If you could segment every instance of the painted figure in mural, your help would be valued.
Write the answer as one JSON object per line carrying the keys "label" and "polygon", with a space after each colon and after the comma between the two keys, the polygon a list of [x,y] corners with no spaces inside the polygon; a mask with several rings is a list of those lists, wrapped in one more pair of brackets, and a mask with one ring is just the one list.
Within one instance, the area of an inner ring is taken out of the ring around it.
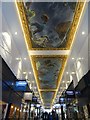
{"label": "painted figure in mural", "polygon": [[26,12],[27,10],[26,14],[28,17],[29,25],[31,33],[33,43],[33,47],[41,47],[45,48],[45,47],[49,48],[58,47],[64,47],[66,44],[67,39],[67,35],[68,35],[72,20],[73,20],[74,13],[76,5],[76,3],[72,2],[54,2],[42,3],[44,2],[36,3],[30,2],[25,4]]}
{"label": "painted figure in mural", "polygon": [[41,17],[43,23],[42,24],[38,22],[31,23],[31,26],[35,26],[36,28],[37,29],[33,31],[33,34],[35,34],[39,32],[42,32],[44,28],[45,27],[47,22],[48,22],[49,18],[47,15],[48,14],[43,14]]}
{"label": "painted figure in mural", "polygon": [[29,9],[32,3],[33,2],[25,2],[25,5],[26,9]]}
{"label": "painted figure in mural", "polygon": [[35,15],[35,11],[33,10],[28,9],[27,12],[28,20],[30,24],[31,17],[32,19]]}
{"label": "painted figure in mural", "polygon": [[40,85],[41,89],[42,88],[44,87],[45,89],[50,88],[56,88],[56,82],[58,78],[59,77],[57,77],[61,68],[62,61],[61,60],[60,62],[61,58],[57,58],[57,60],[53,58],[47,58],[43,59],[41,58],[37,58],[36,61],[36,66],[38,73],[39,78],[37,79],[39,79],[41,84]]}
{"label": "painted figure in mural", "polygon": [[25,8],[26,12],[26,13],[29,23],[30,23],[31,18],[32,18],[36,15],[35,11],[30,9],[30,7],[32,3],[30,2],[26,2],[25,5],[26,10]]}
{"label": "painted figure in mural", "polygon": [[60,44],[61,46],[66,39],[67,35],[69,31],[70,25],[71,22],[69,21],[66,22],[63,22],[58,24],[55,28],[55,30],[58,34],[59,35],[59,39],[62,39],[62,42],[61,40],[59,44]]}
{"label": "painted figure in mural", "polygon": [[38,39],[35,35],[33,38],[35,43],[41,46],[47,47],[46,46],[48,42],[48,37],[46,36],[42,36],[39,38]]}

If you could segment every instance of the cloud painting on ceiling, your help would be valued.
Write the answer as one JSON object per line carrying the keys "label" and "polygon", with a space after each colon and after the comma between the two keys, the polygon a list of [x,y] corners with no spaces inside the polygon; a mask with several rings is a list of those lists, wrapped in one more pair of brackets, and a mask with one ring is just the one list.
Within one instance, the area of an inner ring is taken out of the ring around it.
{"label": "cloud painting on ceiling", "polygon": [[42,58],[37,58],[35,59],[37,72],[38,76],[38,78],[40,85],[40,89],[56,89],[57,85],[58,78],[60,70],[62,65],[62,61],[61,58],[56,58],[52,57],[48,58],[50,57],[46,58],[48,57],[44,58],[46,57]]}
{"label": "cloud painting on ceiling", "polygon": [[31,39],[32,47],[33,48],[64,48],[66,45],[67,40],[67,36],[68,36],[71,24],[72,23],[75,10],[76,3],[74,2],[31,2],[26,2],[25,7],[26,14],[30,31],[31,31],[31,35],[32,41]]}
{"label": "cloud painting on ceiling", "polygon": [[45,104],[49,103],[48,104],[48,107],[50,105],[54,95],[54,92],[43,92],[41,93],[42,95],[42,99],[43,99]]}

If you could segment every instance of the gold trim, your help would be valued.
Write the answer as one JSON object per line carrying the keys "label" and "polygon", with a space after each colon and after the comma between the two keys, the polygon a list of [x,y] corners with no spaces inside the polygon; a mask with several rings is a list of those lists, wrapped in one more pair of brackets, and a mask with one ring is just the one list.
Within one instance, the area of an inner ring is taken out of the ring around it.
{"label": "gold trim", "polygon": [[[42,56],[44,55],[37,55],[39,56],[35,55],[33,56],[31,56],[33,62],[33,66],[35,71],[36,79],[37,77],[38,84],[40,90],[44,90],[41,88],[40,87],[40,80],[38,78],[39,78],[38,73],[36,67],[36,63],[35,59],[38,58],[61,58],[63,62],[62,61],[62,66],[59,72],[59,75],[57,81],[56,86],[58,86],[59,81],[60,77],[60,75],[62,72],[62,68],[67,58],[67,56],[65,55],[60,56],[62,55],[48,55]],[[51,90],[54,89],[52,90],[57,90],[57,87],[55,88],[51,88]],[[44,88],[47,90],[48,90],[48,88]]]}
{"label": "gold trim", "polygon": [[28,26],[27,18],[26,17],[25,10],[23,2],[17,2],[16,0],[16,5],[18,13],[20,17],[22,26],[23,28],[23,32],[26,40],[25,40],[29,50],[66,50],[70,49],[73,43],[73,39],[77,30],[79,21],[80,21],[81,17],[81,15],[85,6],[85,2],[77,2],[77,3],[74,16],[70,31],[70,32],[67,39],[66,47],[64,48],[32,48],[32,42],[31,41],[32,37],[31,39],[31,34],[30,30]]}
{"label": "gold trim", "polygon": [[71,49],[71,48],[73,44],[76,33],[78,29],[81,18],[85,5],[85,2],[78,2],[78,4],[77,4],[74,16],[73,21],[71,26],[69,35],[68,36],[68,42],[66,44],[66,48]]}
{"label": "gold trim", "polygon": [[[68,60],[68,59],[67,57],[66,61],[63,62],[65,62],[62,67],[62,71],[59,76],[59,80],[60,79],[58,82],[57,89],[55,93],[54,97],[52,101],[52,105],[53,105],[55,99],[58,91],[59,89],[60,84],[62,79],[65,68]],[[51,106],[51,107],[52,107],[53,106]]]}
{"label": "gold trim", "polygon": [[[70,32],[68,36],[68,40],[67,40],[68,42],[66,48],[47,48],[49,49],[45,48],[32,48],[31,39],[30,33],[31,34],[29,29],[27,19],[25,13],[24,6],[23,2],[17,2],[17,0],[15,0],[15,3],[19,18],[21,26],[24,36],[27,49],[27,50],[29,54],[29,50],[67,50],[71,49],[72,46],[74,41],[77,30],[82,16],[86,3],[86,0],[83,2],[78,2],[76,8],[74,18],[72,23]],[[32,56],[28,56],[30,57],[30,59],[33,70],[36,82],[38,89],[39,95],[40,93],[40,98],[42,102],[43,106],[44,104],[41,93],[42,90],[46,90],[44,89],[39,89],[39,85],[38,80],[36,74],[37,74],[34,68],[35,68],[33,61]],[[67,62],[67,57],[62,67],[61,74],[60,72],[59,76],[57,89],[55,89],[56,91],[54,97],[52,101],[52,103],[51,108],[52,106],[58,91],[60,85],[61,79],[63,75],[64,70]],[[53,55],[53,57],[60,56],[58,55]],[[47,56],[45,55],[46,56],[41,56],[43,57]],[[49,56],[52,57],[52,55]]]}
{"label": "gold trim", "polygon": [[40,89],[41,92],[49,92],[47,91],[52,92],[56,92],[57,89]]}
{"label": "gold trim", "polygon": [[15,3],[16,7],[19,17],[19,18],[21,25],[24,36],[25,40],[28,50],[30,50],[32,48],[31,39],[31,35],[30,37],[31,32],[30,32],[27,20],[25,13],[24,5],[23,2],[17,2],[17,0],[15,0]]}
{"label": "gold trim", "polygon": [[32,56],[30,56],[30,59],[33,71],[36,82],[38,90],[40,97],[40,98],[42,102],[42,104],[44,104],[41,94],[39,87],[38,79],[37,78],[37,74],[34,68],[35,67],[36,67],[34,62],[32,58]]}
{"label": "gold trim", "polygon": [[[55,94],[54,94],[52,102],[53,102],[53,101],[58,90],[58,88],[60,85],[61,79],[64,71],[64,67],[67,59],[67,56],[65,55],[41,55],[37,56],[39,55],[33,55],[35,56],[30,56],[31,58],[32,63],[31,61],[33,67],[34,73],[34,77],[35,75],[37,85],[40,93],[40,95],[42,99],[43,100],[41,93],[42,92],[55,92]],[[61,58],[63,61],[62,66],[59,72],[57,83],[56,87],[57,85],[57,88],[55,89],[47,89],[49,88],[45,89],[41,89],[40,86],[40,82],[38,78],[38,73],[37,72],[36,65],[35,58],[50,58],[48,57],[53,58]],[[43,102],[43,103],[44,103],[45,102]]]}

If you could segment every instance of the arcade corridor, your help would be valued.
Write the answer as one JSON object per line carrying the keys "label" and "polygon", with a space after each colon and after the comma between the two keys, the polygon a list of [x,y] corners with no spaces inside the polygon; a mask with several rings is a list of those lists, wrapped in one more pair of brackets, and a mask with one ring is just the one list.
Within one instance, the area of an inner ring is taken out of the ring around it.
{"label": "arcade corridor", "polygon": [[85,0],[81,2],[80,0],[70,1],[57,1],[50,0],[45,1],[25,0],[20,1],[16,0],[11,1],[2,1],[0,9],[1,9],[0,23],[2,27],[0,41],[0,94],[0,120],[90,120],[90,22],[89,24],[90,18],[90,2]]}

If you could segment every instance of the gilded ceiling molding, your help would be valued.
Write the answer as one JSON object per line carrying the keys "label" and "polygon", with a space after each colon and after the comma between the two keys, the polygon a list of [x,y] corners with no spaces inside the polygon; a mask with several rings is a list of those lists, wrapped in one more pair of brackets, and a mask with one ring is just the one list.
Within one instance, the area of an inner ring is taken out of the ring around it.
{"label": "gilded ceiling molding", "polygon": [[61,81],[63,76],[64,71],[67,63],[68,57],[65,59],[64,60],[64,64],[62,65],[61,72],[60,71],[58,80],[57,89],[55,93],[54,97],[52,101],[52,106],[53,104],[55,99],[60,86]]}
{"label": "gilded ceiling molding", "polygon": [[33,68],[36,68],[36,66],[34,62],[35,62],[32,56],[30,56],[30,59],[33,71],[35,79],[37,86],[40,97],[42,104],[44,104],[41,93],[39,87],[40,86],[38,81],[37,74],[36,70]]}
{"label": "gilded ceiling molding", "polygon": [[73,21],[71,27],[70,32],[68,36],[68,40],[66,44],[66,48],[69,49],[71,49],[72,46],[75,38],[76,33],[78,29],[82,15],[86,4],[86,2],[78,2],[78,4],[77,4],[74,16]]}
{"label": "gilded ceiling molding", "polygon": [[[33,55],[35,56],[31,56],[32,61],[33,65],[33,68],[35,72],[35,76],[36,76],[39,88],[39,90],[43,90],[42,91],[46,89],[42,89],[40,87],[40,80],[37,78],[39,78],[38,73],[36,68],[36,64],[35,59],[38,58],[50,58],[48,57],[53,58],[61,58],[63,62],[62,65],[61,69],[60,69],[58,78],[57,83],[56,87],[57,86],[58,86],[61,76],[62,70],[63,72],[64,65],[66,61],[67,57],[66,55],[44,55],[46,56],[42,55]],[[56,91],[58,87],[54,89],[51,89],[52,90]],[[49,90],[47,88],[48,92],[50,89],[49,88]]]}
{"label": "gilded ceiling molding", "polygon": [[[28,53],[30,49],[31,50],[70,50],[73,44],[75,38],[76,32],[78,28],[81,18],[84,9],[86,4],[85,2],[78,2],[76,8],[73,21],[71,27],[70,32],[67,38],[67,41],[66,48],[32,48],[31,37],[31,32],[30,32],[27,20],[25,13],[24,5],[23,2],[18,2],[16,1],[15,3],[17,10],[19,16],[20,22],[24,36],[26,45],[27,47]],[[59,88],[63,74],[67,61],[67,56],[63,55],[59,56],[61,55],[39,55],[41,56],[37,55],[38,56],[33,55],[35,56],[30,56],[31,63],[33,68],[34,74],[38,89],[42,103],[44,104],[41,93],[43,91],[44,91],[46,90],[44,89],[40,89],[40,83],[38,79],[38,74],[36,68],[35,57],[45,58],[46,57],[55,57],[55,58],[59,57],[59,58],[63,59],[63,63],[59,73],[59,75],[57,83],[57,88],[55,89],[47,89],[46,91],[50,91],[49,92],[53,90],[54,92],[55,90],[55,93],[53,97],[52,104],[53,104]]]}
{"label": "gilded ceiling molding", "polygon": [[40,89],[41,92],[48,92],[46,91],[51,92],[56,92],[57,89]]}
{"label": "gilded ceiling molding", "polygon": [[[67,56],[65,55],[61,56],[63,55],[47,55],[43,56],[45,55],[41,55],[37,56],[39,55],[33,55],[35,56],[31,56],[33,68],[34,70],[35,75],[34,73],[35,76],[38,88],[41,95],[41,97],[43,100],[41,92],[48,92],[46,91],[50,92],[54,92],[55,90],[55,93],[53,97],[52,102],[52,104],[55,99],[58,89],[60,85],[62,76],[64,71],[67,59]],[[57,86],[56,84],[57,88],[55,89],[41,89],[40,86],[40,82],[38,78],[38,73],[37,72],[36,65],[35,58],[50,58],[48,57],[53,58],[61,58],[63,61],[62,66],[59,72],[58,80],[57,81]]]}
{"label": "gilded ceiling molding", "polygon": [[32,48],[31,38],[32,40],[31,36],[31,32],[30,32],[27,20],[25,13],[24,5],[23,2],[15,2],[16,4],[17,10],[20,17],[22,26],[23,28],[23,32],[25,37],[25,41],[27,45],[29,50],[69,50],[71,47],[73,43],[77,29],[82,15],[83,13],[83,12],[86,2],[77,2],[76,8],[73,21],[71,27],[70,32],[67,38],[67,43],[65,48]]}
{"label": "gilded ceiling molding", "polygon": [[23,2],[17,2],[17,0],[15,0],[15,3],[17,10],[19,16],[20,22],[22,29],[25,39],[26,44],[29,51],[32,47],[31,42],[31,34],[30,36],[31,32],[29,30],[29,25],[28,27],[27,19],[25,13],[24,5]]}

